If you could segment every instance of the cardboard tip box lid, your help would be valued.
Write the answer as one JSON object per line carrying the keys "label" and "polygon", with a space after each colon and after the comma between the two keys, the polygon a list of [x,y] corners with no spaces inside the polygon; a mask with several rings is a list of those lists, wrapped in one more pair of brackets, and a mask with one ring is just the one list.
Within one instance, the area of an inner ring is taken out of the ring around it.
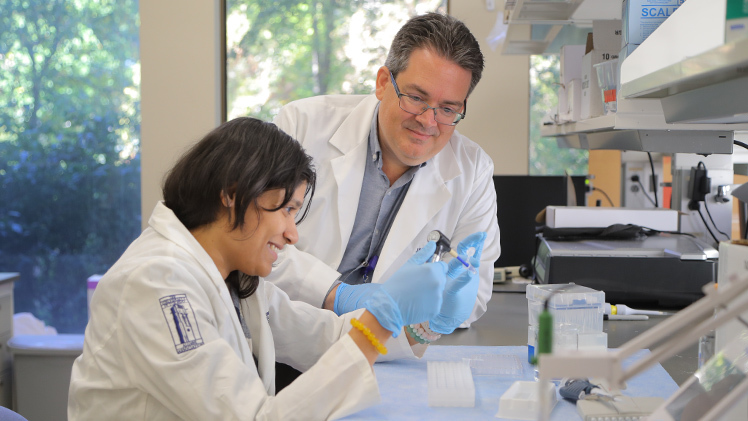
{"label": "cardboard tip box lid", "polygon": [[613,207],[558,206],[546,206],[546,225],[550,228],[567,228],[574,227],[603,228],[615,224],[633,224],[660,231],[677,231],[679,219],[677,210],[660,208],[646,208],[642,209]]}

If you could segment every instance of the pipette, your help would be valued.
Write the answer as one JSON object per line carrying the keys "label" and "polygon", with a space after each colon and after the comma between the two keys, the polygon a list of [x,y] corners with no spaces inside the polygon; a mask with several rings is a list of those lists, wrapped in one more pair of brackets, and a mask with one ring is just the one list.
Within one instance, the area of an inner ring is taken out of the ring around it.
{"label": "pipette", "polygon": [[450,249],[449,254],[450,254],[459,261],[465,266],[466,266],[468,271],[472,274],[476,274],[477,272],[475,268],[468,262],[459,256],[457,252],[453,249]]}
{"label": "pipette", "polygon": [[608,303],[605,303],[604,314],[613,315],[671,315],[672,313],[660,311],[644,310],[633,309],[627,306],[622,304],[612,305]]}

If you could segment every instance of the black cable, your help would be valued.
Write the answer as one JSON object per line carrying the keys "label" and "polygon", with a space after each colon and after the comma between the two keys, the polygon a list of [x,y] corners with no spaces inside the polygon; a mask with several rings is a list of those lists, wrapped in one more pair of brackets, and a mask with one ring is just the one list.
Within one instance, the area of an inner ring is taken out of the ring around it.
{"label": "black cable", "polygon": [[698,213],[702,220],[705,227],[717,245],[718,243],[719,245],[719,241],[713,233],[706,222],[706,221],[702,214],[700,208],[700,204],[699,206],[696,210],[698,211]]}
{"label": "black cable", "polygon": [[539,284],[535,268],[538,256],[538,253],[540,245],[540,234],[536,233],[535,237],[535,252],[532,258],[530,263],[532,272],[530,279],[533,284]]}
{"label": "black cable", "polygon": [[647,154],[649,159],[651,170],[651,177],[654,193],[654,205],[656,209],[658,206],[657,186],[656,179],[656,175],[654,167],[653,160],[652,156],[650,152],[647,152]]}
{"label": "black cable", "polygon": [[734,144],[742,147],[746,149],[748,149],[748,144],[745,143],[737,140],[733,140],[733,142]]}
{"label": "black cable", "polygon": [[721,231],[717,226],[711,215],[707,205],[706,200],[704,202],[704,206],[707,213],[716,231],[725,236],[729,240],[730,238],[731,237],[727,234]]}
{"label": "black cable", "polygon": [[[705,227],[711,236],[714,240],[717,245],[719,242],[707,223],[701,212],[699,201],[696,201],[697,208],[694,210],[697,210],[700,217]],[[704,199],[704,206],[711,221],[713,225],[717,231],[725,236],[729,239],[729,235],[719,230],[714,222],[709,211],[706,203],[706,199]],[[707,170],[706,166],[703,161],[699,161],[697,165],[697,169],[701,167],[706,171]]]}
{"label": "black cable", "polygon": [[696,236],[694,234],[682,232],[674,231],[660,231],[660,233],[663,233],[673,235],[678,235],[687,236],[692,238],[696,238]]}
{"label": "black cable", "polygon": [[601,189],[593,186],[593,191],[598,191],[605,196],[605,197],[608,201],[610,203],[611,207],[615,207],[614,203],[612,201],[605,191],[604,191]]}
{"label": "black cable", "polygon": [[646,190],[640,179],[639,180],[637,177],[636,182],[641,186],[642,192],[649,201],[651,203],[656,207],[657,207],[657,203],[650,197],[646,191]]}

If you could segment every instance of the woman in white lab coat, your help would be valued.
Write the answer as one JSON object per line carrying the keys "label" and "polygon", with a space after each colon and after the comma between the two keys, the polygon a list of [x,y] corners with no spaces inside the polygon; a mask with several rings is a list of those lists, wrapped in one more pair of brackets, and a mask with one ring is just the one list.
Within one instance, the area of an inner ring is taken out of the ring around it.
{"label": "woman in white lab coat", "polygon": [[[92,299],[83,352],[73,366],[69,395],[68,416],[70,420],[166,420],[325,419],[342,417],[379,401],[378,388],[371,365],[386,345],[395,354],[408,355],[407,335],[398,335],[404,325],[431,319],[440,309],[447,272],[445,263],[424,263],[435,250],[432,242],[412,257],[362,308],[341,318],[329,311],[291,300],[280,289],[257,278],[268,275],[280,249],[297,241],[296,227],[313,195],[315,178],[310,159],[297,142],[271,124],[246,117],[230,121],[211,132],[182,157],[164,181],[164,201],[156,205],[147,228],[100,281]],[[276,395],[274,365],[277,360],[305,372],[299,378]],[[358,319],[357,328],[351,328],[350,318]]]}

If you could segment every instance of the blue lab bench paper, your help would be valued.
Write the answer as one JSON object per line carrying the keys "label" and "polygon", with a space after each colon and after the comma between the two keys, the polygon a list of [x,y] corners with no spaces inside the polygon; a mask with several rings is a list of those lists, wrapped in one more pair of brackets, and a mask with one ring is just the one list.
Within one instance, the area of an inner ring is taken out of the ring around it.
{"label": "blue lab bench paper", "polygon": [[[517,380],[534,380],[534,368],[526,361],[527,348],[523,346],[500,347],[478,346],[439,346],[431,345],[421,360],[401,360],[374,364],[374,368],[378,380],[382,402],[376,405],[345,418],[347,420],[445,420],[468,419],[503,420],[496,417],[501,396]],[[476,392],[476,404],[474,408],[428,407],[428,396],[427,361],[456,361],[482,354],[507,355],[518,355],[523,364],[523,377],[511,377],[473,375]],[[667,398],[678,390],[678,386],[660,364],[656,364],[646,371],[630,380],[624,393],[629,396],[649,396]],[[571,420],[580,419],[574,404],[559,397],[559,401],[551,415],[551,420]],[[648,354],[649,350],[640,350],[625,362],[625,367]]]}

